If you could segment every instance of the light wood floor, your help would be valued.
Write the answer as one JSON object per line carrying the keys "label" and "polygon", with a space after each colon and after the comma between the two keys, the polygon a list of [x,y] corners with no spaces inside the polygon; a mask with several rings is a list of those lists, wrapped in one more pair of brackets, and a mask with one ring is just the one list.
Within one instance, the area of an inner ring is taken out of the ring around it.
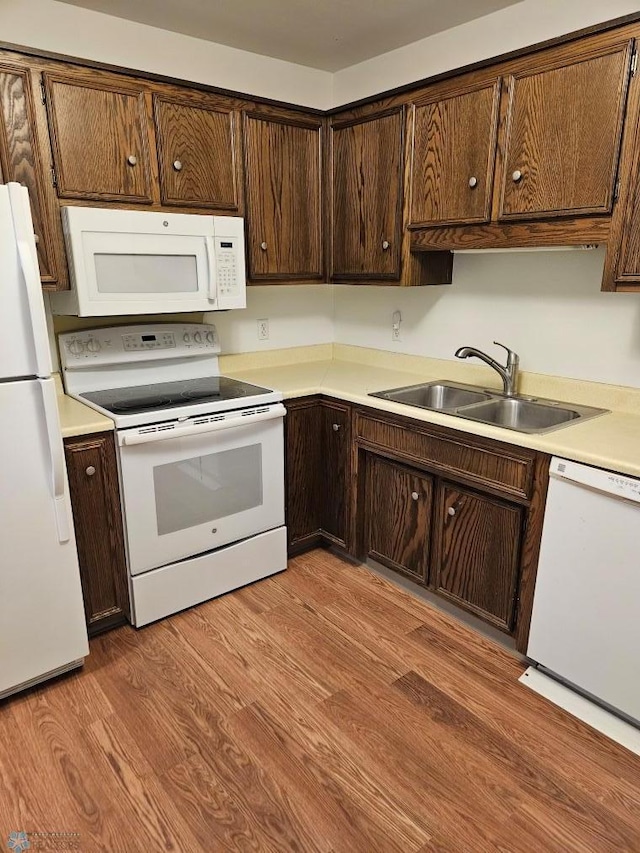
{"label": "light wood floor", "polygon": [[523,666],[502,649],[362,567],[354,567],[326,551],[317,551],[291,561],[289,571],[138,631],[125,627],[93,640],[85,670],[0,705],[0,849],[11,830],[77,832],[81,851],[280,851],[355,853],[430,851],[535,851],[640,851],[640,761],[517,683]]}

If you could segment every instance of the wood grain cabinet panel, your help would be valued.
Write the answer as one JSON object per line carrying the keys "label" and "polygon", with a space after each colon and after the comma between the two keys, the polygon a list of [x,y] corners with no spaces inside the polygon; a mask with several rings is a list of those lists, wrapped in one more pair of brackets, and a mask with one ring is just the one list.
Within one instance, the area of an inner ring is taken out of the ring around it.
{"label": "wood grain cabinet panel", "polygon": [[302,119],[269,117],[257,114],[244,114],[245,191],[247,224],[247,244],[249,276],[251,280],[321,280],[324,276],[322,229],[321,153],[322,123]]}
{"label": "wood grain cabinet panel", "polygon": [[11,66],[0,65],[0,165],[4,182],[15,181],[28,188],[42,284],[55,286],[61,277],[63,282],[67,279],[59,275],[53,243],[53,224],[47,210],[44,185],[45,173],[40,161],[37,141],[33,99],[29,71]]}
{"label": "wood grain cabinet panel", "polygon": [[368,556],[387,566],[422,582],[426,582],[428,568],[433,486],[433,479],[378,456],[373,455],[368,458],[366,469],[365,503],[366,507],[366,550]]}
{"label": "wood grain cabinet panel", "polygon": [[239,207],[236,152],[237,136],[237,112],[217,106],[206,107],[187,100],[155,95],[154,110],[158,151],[162,204],[171,205],[212,208],[236,211]]}
{"label": "wood grain cabinet panel", "polygon": [[112,432],[65,439],[65,450],[85,610],[89,634],[94,634],[124,622],[129,615],[129,595],[114,439]]}
{"label": "wood grain cabinet panel", "polygon": [[320,406],[317,400],[311,398],[287,404],[287,415],[285,419],[285,474],[286,496],[286,520],[289,549],[302,550],[306,547],[311,547],[319,542],[322,512],[321,496],[323,487],[323,473]]}
{"label": "wood grain cabinet panel", "polygon": [[553,54],[530,69],[513,75],[508,80],[509,98],[502,192],[499,218],[504,219],[527,218],[545,218],[583,214],[610,213],[612,208],[633,41],[626,41],[610,47],[584,51],[576,50],[572,62],[564,55],[554,63]]}
{"label": "wood grain cabinet panel", "polygon": [[117,78],[111,83],[48,74],[44,74],[51,139],[59,196],[66,198],[145,202],[152,202],[149,156],[148,125],[144,91],[120,82]]}
{"label": "wood grain cabinet panel", "polygon": [[463,89],[445,97],[419,102],[414,105],[414,136],[412,149],[410,225],[415,227],[445,224],[484,222],[490,219],[497,132],[499,115],[500,79],[482,85]]}
{"label": "wood grain cabinet panel", "polygon": [[442,482],[438,491],[435,524],[436,543],[433,566],[433,584],[436,591],[504,630],[511,631],[513,627],[520,558],[520,545],[523,511],[521,507]]}
{"label": "wood grain cabinet panel", "polygon": [[399,280],[401,273],[401,251],[404,112],[402,106],[385,113],[361,118],[334,122],[331,129],[332,197],[332,278],[336,280],[365,278]]}
{"label": "wood grain cabinet panel", "polygon": [[350,426],[350,406],[322,400],[320,407],[322,497],[321,528],[325,538],[329,538],[333,543],[345,547],[348,534],[348,516],[350,481],[351,435]]}

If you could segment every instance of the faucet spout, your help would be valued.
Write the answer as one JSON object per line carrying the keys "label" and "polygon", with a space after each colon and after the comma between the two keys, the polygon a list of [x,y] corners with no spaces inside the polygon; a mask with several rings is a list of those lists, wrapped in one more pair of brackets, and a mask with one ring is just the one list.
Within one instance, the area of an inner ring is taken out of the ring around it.
{"label": "faucet spout", "polygon": [[503,382],[503,392],[505,396],[510,397],[515,395],[518,375],[519,361],[518,355],[513,351],[498,342],[493,343],[507,350],[507,362],[505,366],[502,365],[489,355],[473,347],[466,346],[459,348],[454,354],[458,358],[464,359],[472,357],[480,359],[499,374]]}

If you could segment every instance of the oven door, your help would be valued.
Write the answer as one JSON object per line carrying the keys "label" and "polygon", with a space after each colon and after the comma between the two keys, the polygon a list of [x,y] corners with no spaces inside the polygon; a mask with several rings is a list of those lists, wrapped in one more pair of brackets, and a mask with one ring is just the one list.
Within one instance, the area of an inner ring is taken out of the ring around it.
{"label": "oven door", "polygon": [[130,573],[134,575],[229,544],[284,524],[284,467],[283,426],[284,406],[277,404],[233,412],[119,431],[118,438],[121,479]]}

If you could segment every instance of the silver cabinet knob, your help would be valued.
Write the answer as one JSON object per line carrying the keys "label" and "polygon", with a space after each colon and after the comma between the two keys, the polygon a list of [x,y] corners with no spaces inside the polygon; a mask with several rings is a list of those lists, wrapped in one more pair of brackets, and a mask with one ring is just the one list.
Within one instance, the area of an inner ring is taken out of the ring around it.
{"label": "silver cabinet knob", "polygon": [[338,432],[340,429],[341,428],[339,424],[335,423],[332,426],[332,428],[334,432]]}
{"label": "silver cabinet knob", "polygon": [[93,466],[88,466],[85,471],[86,475],[90,477],[94,475],[96,472],[96,468]]}
{"label": "silver cabinet knob", "polygon": [[136,165],[138,161],[136,156],[132,154],[127,157],[127,162],[130,166],[134,166]]}
{"label": "silver cabinet knob", "polygon": [[456,515],[456,511],[454,507],[449,507],[447,510],[448,515],[452,517]]}
{"label": "silver cabinet knob", "polygon": [[469,187],[473,189],[477,186],[478,182],[477,178],[475,176],[471,176],[468,181],[468,183]]}
{"label": "silver cabinet knob", "polygon": [[416,502],[419,498],[419,494],[417,492],[413,491],[411,495],[412,499]]}
{"label": "silver cabinet knob", "polygon": [[515,170],[512,174],[512,178],[515,183],[516,181],[516,183],[520,181],[522,177],[522,172],[519,170]]}
{"label": "silver cabinet knob", "polygon": [[261,250],[266,251],[267,249],[267,244],[264,240],[260,245]]}
{"label": "silver cabinet knob", "polygon": [[173,163],[173,169],[178,172],[182,170],[183,166],[182,162],[178,159],[176,159]]}
{"label": "silver cabinet knob", "polygon": [[388,241],[387,240],[383,240],[382,244],[382,248],[384,251],[388,250],[390,245]]}

